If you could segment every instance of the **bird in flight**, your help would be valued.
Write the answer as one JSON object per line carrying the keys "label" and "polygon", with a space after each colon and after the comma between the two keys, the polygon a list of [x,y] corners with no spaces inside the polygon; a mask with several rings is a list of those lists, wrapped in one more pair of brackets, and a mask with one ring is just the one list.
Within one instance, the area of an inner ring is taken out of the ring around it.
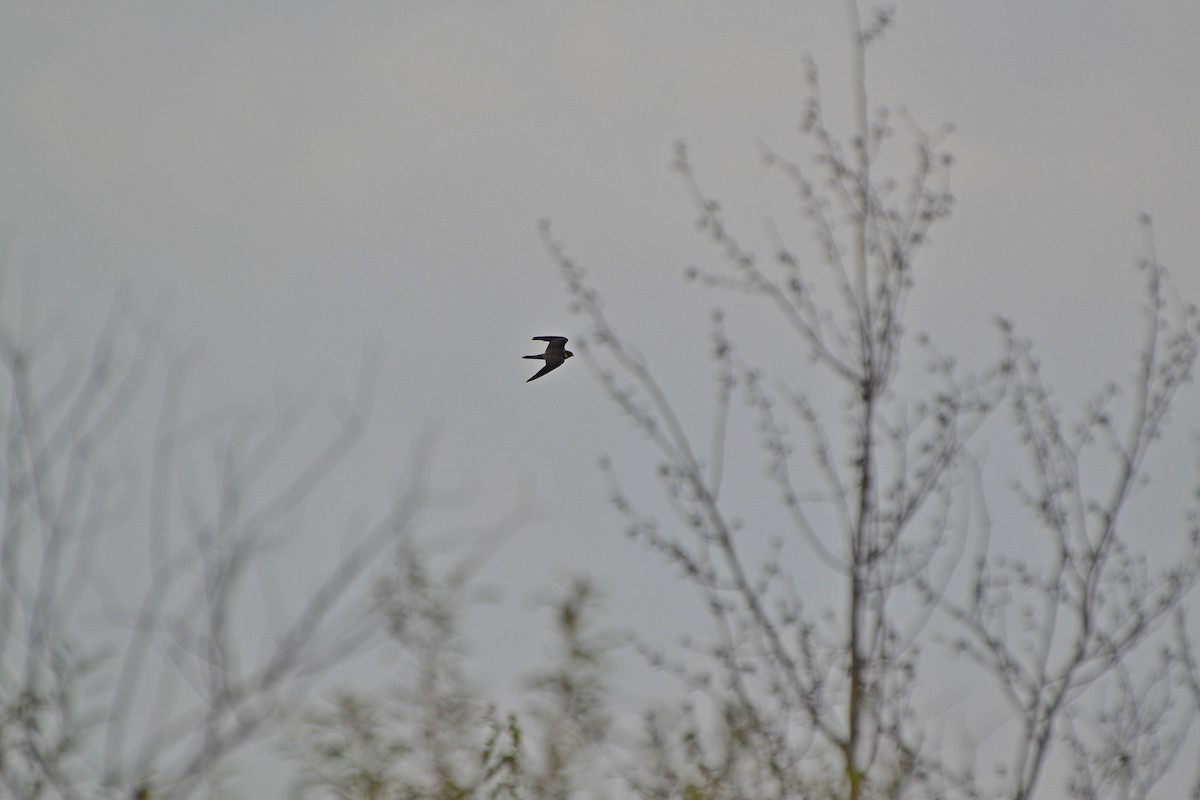
{"label": "bird in flight", "polygon": [[537,359],[545,361],[545,366],[525,382],[532,381],[561,366],[565,360],[573,356],[572,352],[565,350],[565,345],[568,340],[567,337],[557,336],[540,336],[533,337],[533,341],[547,341],[546,351],[541,354],[524,356],[525,359]]}

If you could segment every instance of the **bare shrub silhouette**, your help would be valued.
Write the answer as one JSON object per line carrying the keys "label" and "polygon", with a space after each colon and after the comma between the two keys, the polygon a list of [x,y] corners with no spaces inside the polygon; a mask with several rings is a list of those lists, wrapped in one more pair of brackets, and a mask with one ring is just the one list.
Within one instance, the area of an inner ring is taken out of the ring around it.
{"label": "bare shrub silhouette", "polygon": [[369,366],[354,397],[322,399],[313,390],[276,398],[274,405],[186,409],[195,352],[177,346],[126,292],[118,297],[87,356],[75,352],[62,322],[27,305],[6,315],[0,328],[0,413],[5,437],[0,452],[0,499],[4,520],[0,543],[0,792],[9,797],[188,797],[219,776],[231,755],[271,732],[299,704],[315,677],[361,650],[378,636],[366,579],[373,561],[406,537],[426,502],[423,444],[391,508],[370,523],[355,522],[334,533],[342,548],[317,577],[306,576],[307,594],[271,597],[267,579],[271,564],[314,531],[304,523],[306,513],[327,500],[328,489],[364,434],[371,390]]}
{"label": "bare shrub silhouette", "polygon": [[[713,244],[719,267],[689,267],[685,276],[777,325],[771,338],[738,340],[721,310],[713,315],[709,349],[713,365],[710,421],[697,430],[695,392],[660,382],[651,360],[618,332],[595,280],[543,222],[543,241],[589,331],[578,350],[615,406],[649,445],[656,482],[604,462],[614,502],[632,534],[699,591],[713,634],[703,653],[644,644],[649,661],[678,675],[688,692],[684,707],[649,714],[640,758],[631,769],[633,785],[643,797],[1001,797],[1018,799],[1067,791],[1078,797],[1144,797],[1172,771],[1183,780],[1179,754],[1194,726],[1197,670],[1189,648],[1190,594],[1200,576],[1200,544],[1195,515],[1160,516],[1153,549],[1131,515],[1137,489],[1147,482],[1148,456],[1164,436],[1177,394],[1192,378],[1200,336],[1195,308],[1179,300],[1155,252],[1147,218],[1143,336],[1132,377],[1106,385],[1078,415],[1057,407],[1031,343],[1001,319],[999,353],[993,361],[969,370],[905,326],[906,308],[921,279],[920,258],[934,230],[953,210],[946,128],[934,134],[871,103],[867,90],[868,53],[892,22],[889,10],[862,21],[851,1],[850,131],[842,136],[826,119],[817,67],[809,65],[809,100],[801,127],[812,163],[765,149],[766,165],[794,188],[797,206],[787,225],[769,221],[763,235],[766,258],[727,222],[721,204],[705,191],[684,143],[676,146],[675,167],[696,209],[698,230]],[[917,687],[959,673],[1013,720],[987,749],[935,736]],[[1027,465],[1012,487],[992,487],[970,445],[984,426],[1025,453]],[[749,506],[731,497],[729,475],[759,475],[764,468],[779,503],[773,509]],[[997,530],[987,509],[999,501],[1024,507],[1025,518]],[[899,177],[892,146],[904,130],[913,156]],[[797,227],[816,243],[810,252],[785,241]],[[746,440],[758,441],[758,458],[729,454]],[[1063,781],[1047,784],[1053,761]],[[810,586],[815,564],[826,579]]]}

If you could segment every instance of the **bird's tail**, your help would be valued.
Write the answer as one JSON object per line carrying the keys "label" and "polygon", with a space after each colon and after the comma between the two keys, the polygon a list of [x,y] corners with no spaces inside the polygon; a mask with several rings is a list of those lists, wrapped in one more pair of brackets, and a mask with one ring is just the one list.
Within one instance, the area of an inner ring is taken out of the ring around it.
{"label": "bird's tail", "polygon": [[544,360],[544,354],[539,354],[537,355],[529,355],[522,357],[525,359],[529,359]]}

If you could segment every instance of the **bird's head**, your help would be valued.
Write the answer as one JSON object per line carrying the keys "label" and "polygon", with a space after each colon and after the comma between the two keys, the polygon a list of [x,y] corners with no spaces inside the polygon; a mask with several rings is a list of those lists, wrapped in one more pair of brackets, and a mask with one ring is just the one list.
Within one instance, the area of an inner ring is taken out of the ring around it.
{"label": "bird's head", "polygon": [[570,351],[564,350],[563,353],[564,359],[568,359],[572,357],[573,357],[574,354]]}

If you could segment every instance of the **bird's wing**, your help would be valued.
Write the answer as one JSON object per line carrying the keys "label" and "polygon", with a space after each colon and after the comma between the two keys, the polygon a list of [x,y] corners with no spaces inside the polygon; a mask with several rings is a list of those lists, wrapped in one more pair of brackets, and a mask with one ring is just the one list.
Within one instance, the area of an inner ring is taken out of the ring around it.
{"label": "bird's wing", "polygon": [[530,382],[544,375],[560,366],[564,362],[559,360],[552,361],[548,360],[545,366],[525,382]]}
{"label": "bird's wing", "polygon": [[546,336],[544,337],[535,337],[535,340],[543,341],[547,342],[545,353],[548,356],[561,356],[565,349],[565,345],[567,341],[567,337],[555,336]]}

